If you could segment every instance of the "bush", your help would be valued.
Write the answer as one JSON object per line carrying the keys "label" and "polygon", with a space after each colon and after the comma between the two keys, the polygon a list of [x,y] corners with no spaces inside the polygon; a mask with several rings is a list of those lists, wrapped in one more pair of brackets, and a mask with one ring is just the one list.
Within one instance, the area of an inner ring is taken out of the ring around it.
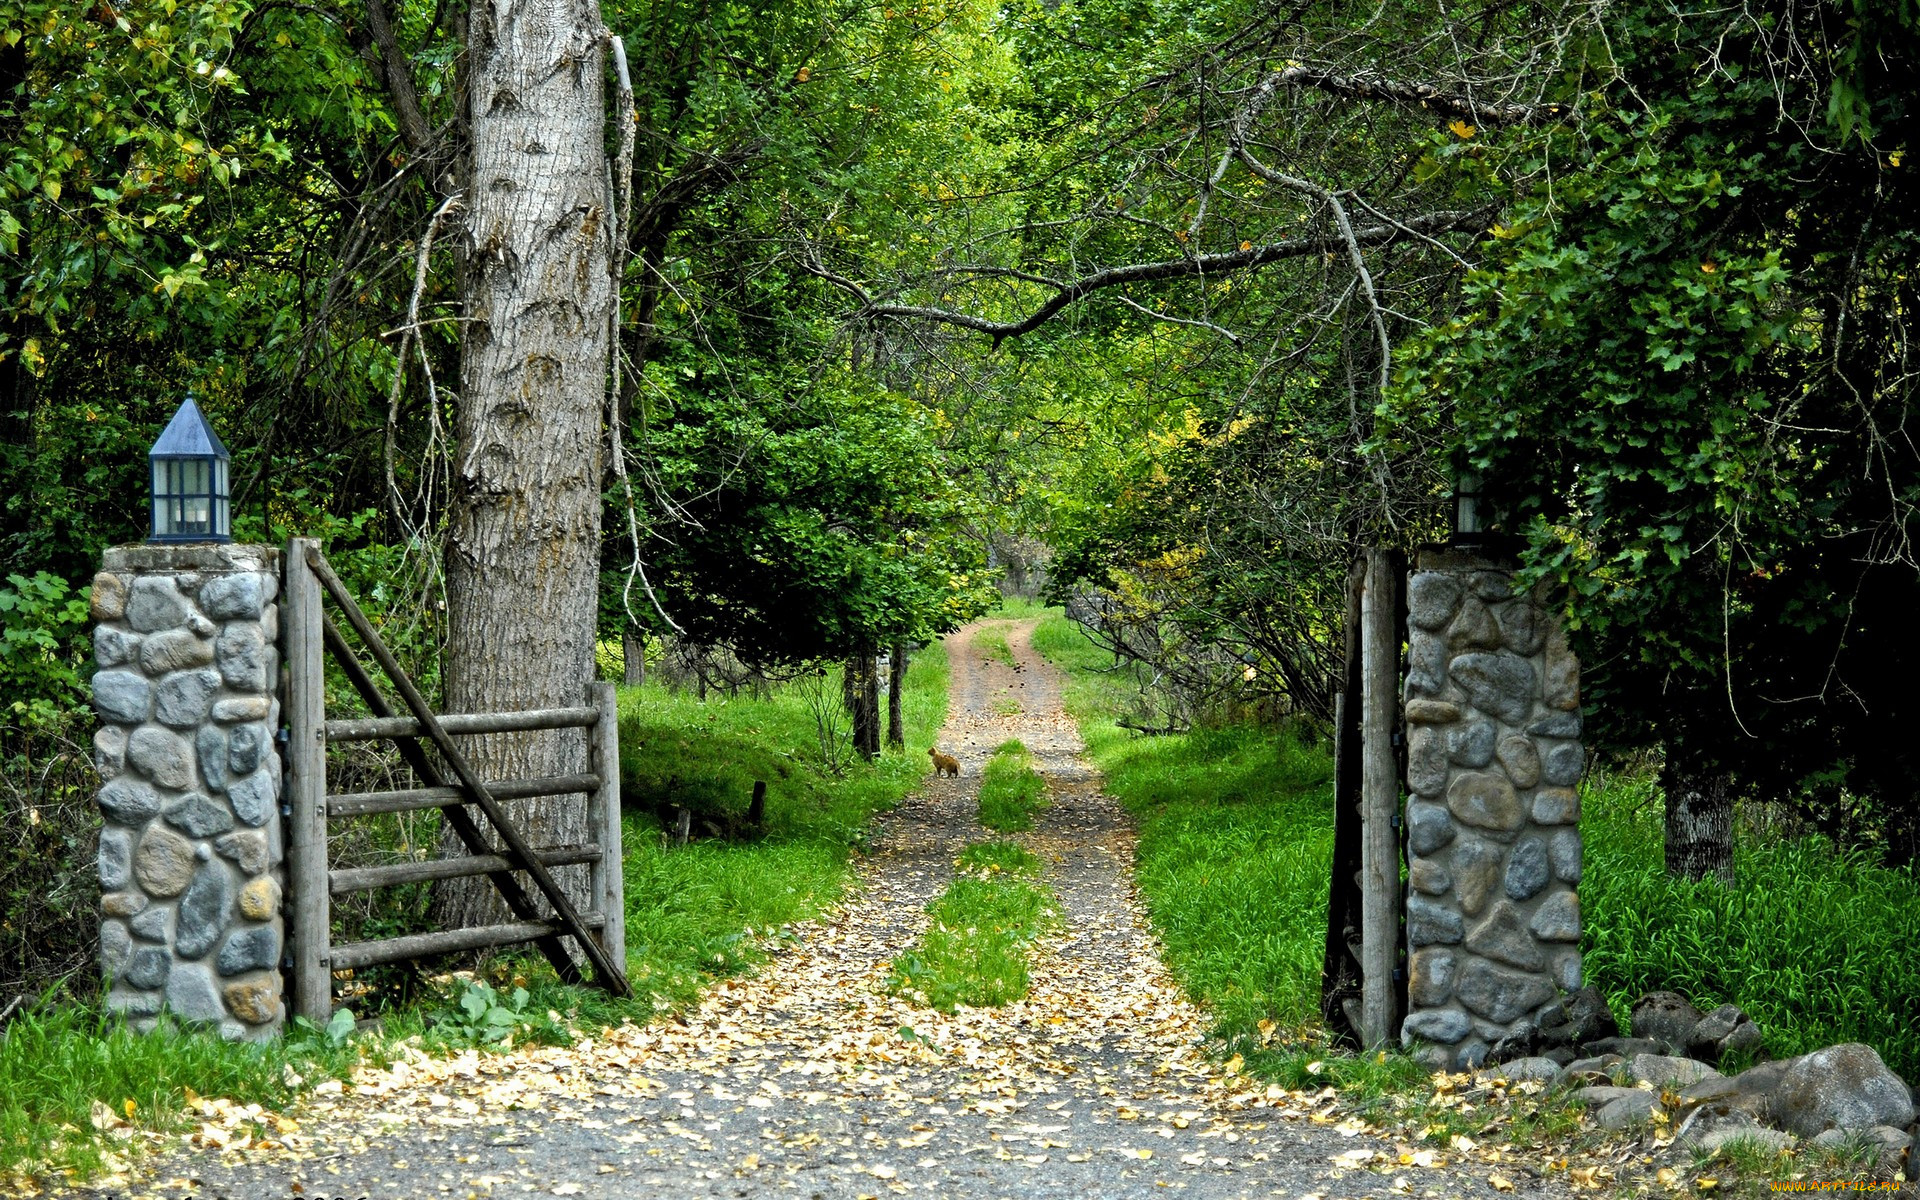
{"label": "bush", "polygon": [[91,994],[97,981],[94,963],[97,942],[99,893],[96,854],[100,818],[94,800],[97,779],[84,740],[89,718],[72,715],[27,727],[0,728],[0,915],[0,1006],[18,995],[38,993],[54,981],[64,981],[78,994]]}

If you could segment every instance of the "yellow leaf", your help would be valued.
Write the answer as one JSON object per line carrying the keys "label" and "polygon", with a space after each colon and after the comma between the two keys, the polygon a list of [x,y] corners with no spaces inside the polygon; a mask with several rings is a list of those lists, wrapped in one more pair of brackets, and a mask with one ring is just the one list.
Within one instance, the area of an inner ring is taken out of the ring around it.
{"label": "yellow leaf", "polygon": [[1678,1185],[1679,1175],[1672,1167],[1663,1167],[1656,1172],[1656,1181],[1662,1185],[1670,1188]]}
{"label": "yellow leaf", "polygon": [[62,193],[62,186],[57,178],[47,177],[42,182],[43,190],[51,200],[58,201]]}
{"label": "yellow leaf", "polygon": [[1509,1192],[1515,1188],[1512,1181],[1502,1176],[1496,1174],[1488,1176],[1488,1182],[1496,1191]]}
{"label": "yellow leaf", "polygon": [[1468,124],[1463,120],[1456,119],[1447,127],[1458,137],[1464,140],[1472,138],[1477,131],[1474,126]]}
{"label": "yellow leaf", "polygon": [[1237,1053],[1224,1064],[1224,1069],[1227,1074],[1238,1074],[1244,1066],[1244,1056]]}
{"label": "yellow leaf", "polygon": [[1704,274],[1712,274],[1716,273],[1718,269],[1717,264],[1711,261],[1702,262],[1700,269]]}
{"label": "yellow leaf", "polygon": [[1718,1187],[1719,1183],[1718,1179],[1714,1177],[1702,1177],[1695,1180],[1696,1187],[1702,1192],[1714,1190]]}
{"label": "yellow leaf", "polygon": [[138,1106],[135,1100],[128,1098],[124,1100],[122,1108],[127,1119],[131,1120],[137,1111]]}
{"label": "yellow leaf", "polygon": [[[1260,1027],[1263,1037],[1270,1036],[1273,1024],[1270,1020],[1264,1019],[1260,1022]],[[1253,244],[1250,240],[1243,240],[1239,248],[1242,251],[1247,251],[1251,249]]]}

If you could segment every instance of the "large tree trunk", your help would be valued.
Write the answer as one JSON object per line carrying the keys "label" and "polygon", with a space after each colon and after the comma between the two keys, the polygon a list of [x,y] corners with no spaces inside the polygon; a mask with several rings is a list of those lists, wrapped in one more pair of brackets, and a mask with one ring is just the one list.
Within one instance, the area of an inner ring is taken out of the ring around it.
{"label": "large tree trunk", "polygon": [[1733,797],[1726,774],[1695,760],[1679,748],[1670,746],[1661,777],[1666,799],[1665,822],[1665,854],[1669,875],[1700,880],[1712,874],[1731,883]]}
{"label": "large tree trunk", "polygon": [[645,658],[646,644],[644,635],[632,625],[627,625],[623,631],[623,663],[624,683],[630,687],[644,686],[646,674]]}
{"label": "large tree trunk", "polygon": [[877,759],[880,749],[880,735],[878,701],[878,679],[876,655],[872,651],[864,650],[847,659],[843,681],[844,700],[852,722],[852,740],[855,751],[869,761]]}
{"label": "large tree trunk", "polygon": [[890,666],[888,686],[888,709],[887,744],[891,747],[902,749],[905,745],[903,711],[903,686],[908,664],[908,648],[905,642],[897,641],[890,646]]}
{"label": "large tree trunk", "polygon": [[[447,557],[449,634],[444,663],[446,704],[456,712],[582,705],[594,676],[601,505],[603,402],[607,385],[612,235],[604,134],[602,26],[597,0],[473,0],[468,45],[470,156],[465,182],[467,229],[456,495]],[[487,778],[571,773],[585,768],[585,736],[576,730],[474,739],[468,752]],[[528,840],[535,846],[590,840],[583,796],[514,803]],[[446,926],[500,921],[505,911],[484,879],[453,881],[438,894],[438,916]],[[587,908],[585,868],[557,871],[574,902]]]}

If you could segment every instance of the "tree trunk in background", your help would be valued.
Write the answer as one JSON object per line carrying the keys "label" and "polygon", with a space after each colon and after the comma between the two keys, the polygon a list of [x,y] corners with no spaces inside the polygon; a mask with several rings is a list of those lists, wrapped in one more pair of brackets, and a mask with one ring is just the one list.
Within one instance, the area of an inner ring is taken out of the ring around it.
{"label": "tree trunk in background", "polygon": [[646,669],[645,664],[646,644],[644,636],[635,627],[629,626],[623,630],[623,669],[625,685],[631,687],[642,686],[645,682]]}
{"label": "tree trunk in background", "polygon": [[853,748],[863,757],[870,761],[878,757],[880,746],[877,663],[874,652],[863,650],[847,659],[843,681],[845,704],[851,718]]}
{"label": "tree trunk in background", "polygon": [[1661,779],[1666,798],[1665,823],[1665,850],[1667,871],[1673,876],[1698,880],[1714,874],[1729,882],[1732,878],[1732,831],[1733,799],[1726,775],[1692,759],[1670,746]]}
{"label": "tree trunk in background", "polygon": [[889,674],[887,743],[890,747],[901,748],[905,747],[903,712],[903,684],[908,665],[906,643],[897,641],[890,647],[890,658],[891,668]]}
{"label": "tree trunk in background", "polygon": [[[600,547],[603,419],[612,299],[610,221],[604,130],[602,22],[596,0],[473,0],[467,46],[470,148],[465,179],[464,312],[456,485],[447,556],[449,634],[444,663],[446,703],[452,712],[584,705],[593,679]],[[585,734],[572,730],[468,739],[467,752],[484,778],[553,775],[585,769]],[[535,846],[591,840],[583,796],[515,803],[528,841]],[[452,880],[436,894],[436,916],[447,927],[499,921],[505,914],[489,882]],[[575,903],[586,909],[586,869],[556,871]]]}

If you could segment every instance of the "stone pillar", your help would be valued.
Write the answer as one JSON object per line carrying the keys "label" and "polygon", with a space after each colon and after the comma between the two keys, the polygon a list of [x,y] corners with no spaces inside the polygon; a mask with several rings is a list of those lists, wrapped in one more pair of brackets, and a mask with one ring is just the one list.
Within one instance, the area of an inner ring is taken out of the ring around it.
{"label": "stone pillar", "polygon": [[1577,666],[1558,619],[1533,596],[1515,596],[1509,570],[1458,551],[1421,553],[1409,581],[1409,655],[1406,685],[1409,883],[1409,1013],[1402,1026],[1403,1043],[1427,1042],[1423,1057],[1436,1069],[1475,1066],[1505,1039],[1527,1040],[1540,1009],[1581,984],[1579,881],[1582,865],[1577,785],[1584,769]]}
{"label": "stone pillar", "polygon": [[272,1037],[282,1025],[282,916],[281,765],[273,735],[278,726],[278,549],[251,544],[125,545],[109,549],[92,589],[96,661],[92,696],[102,724],[95,736],[95,761],[103,781],[97,799],[105,821],[97,854],[103,894],[99,955],[111,1010],[126,1014],[136,1028],[151,1029],[163,1007],[181,1021],[214,1026],[227,1039]]}

